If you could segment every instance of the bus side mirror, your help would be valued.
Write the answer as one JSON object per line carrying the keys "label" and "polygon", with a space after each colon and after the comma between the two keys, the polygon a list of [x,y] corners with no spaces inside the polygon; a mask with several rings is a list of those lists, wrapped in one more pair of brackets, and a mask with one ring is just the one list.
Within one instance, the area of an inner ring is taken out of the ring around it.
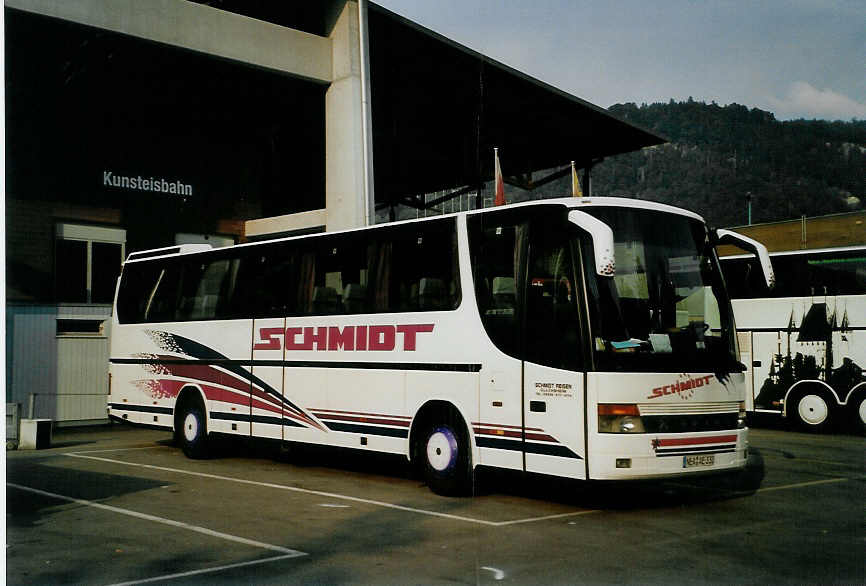
{"label": "bus side mirror", "polygon": [[596,273],[600,276],[611,277],[615,276],[614,238],[612,229],[605,223],[591,215],[579,210],[571,210],[568,215],[568,221],[589,233],[592,238],[596,269]]}
{"label": "bus side mirror", "polygon": [[773,288],[775,284],[775,277],[767,248],[761,243],[757,241],[730,230],[722,229],[716,229],[716,239],[718,244],[730,244],[737,247],[752,253],[758,258],[766,284],[769,289]]}

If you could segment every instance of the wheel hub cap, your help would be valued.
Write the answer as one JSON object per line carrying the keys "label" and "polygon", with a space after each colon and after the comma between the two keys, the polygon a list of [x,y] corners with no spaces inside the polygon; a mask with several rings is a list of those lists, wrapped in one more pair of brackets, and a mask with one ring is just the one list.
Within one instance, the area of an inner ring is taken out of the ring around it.
{"label": "wheel hub cap", "polygon": [[457,449],[457,445],[456,440],[450,432],[450,430],[440,428],[433,433],[428,440],[427,445],[427,458],[430,465],[434,470],[441,472],[451,467],[456,459]]}
{"label": "wheel hub cap", "polygon": [[816,425],[824,422],[827,418],[829,411],[827,404],[824,399],[817,395],[807,395],[801,399],[798,405],[798,414],[803,421],[811,425]]}
{"label": "wheel hub cap", "polygon": [[184,436],[187,441],[193,441],[197,437],[198,433],[198,421],[196,417],[191,413],[186,415],[184,422]]}

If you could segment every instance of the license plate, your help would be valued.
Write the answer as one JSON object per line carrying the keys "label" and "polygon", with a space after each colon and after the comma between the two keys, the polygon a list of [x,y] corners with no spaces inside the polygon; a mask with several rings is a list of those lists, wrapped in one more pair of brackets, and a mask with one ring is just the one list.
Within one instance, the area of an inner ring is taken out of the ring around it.
{"label": "license plate", "polygon": [[710,466],[714,465],[714,454],[704,454],[702,455],[687,455],[683,457],[683,468]]}

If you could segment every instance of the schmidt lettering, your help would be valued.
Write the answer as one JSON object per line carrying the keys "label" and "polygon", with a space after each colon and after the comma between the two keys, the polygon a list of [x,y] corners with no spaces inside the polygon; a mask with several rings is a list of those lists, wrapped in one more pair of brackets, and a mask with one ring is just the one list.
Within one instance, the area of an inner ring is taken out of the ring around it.
{"label": "schmidt lettering", "polygon": [[417,336],[421,333],[431,333],[434,329],[434,324],[406,324],[402,325],[350,325],[342,328],[335,326],[272,328],[259,328],[259,340],[254,346],[254,350],[281,350],[284,345],[286,351],[300,350],[335,351],[391,351],[396,350],[415,351],[417,346]]}
{"label": "schmidt lettering", "polygon": [[667,395],[678,394],[682,398],[686,399],[691,397],[694,392],[694,389],[709,385],[713,376],[698,376],[700,377],[682,379],[673,381],[671,384],[653,388],[650,395],[645,398],[650,399],[655,399]]}

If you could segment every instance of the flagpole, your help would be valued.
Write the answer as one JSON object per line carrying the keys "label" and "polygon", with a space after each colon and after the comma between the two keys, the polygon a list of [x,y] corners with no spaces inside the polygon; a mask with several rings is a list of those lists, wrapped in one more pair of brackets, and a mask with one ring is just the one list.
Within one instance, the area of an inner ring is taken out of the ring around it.
{"label": "flagpole", "polygon": [[495,170],[494,185],[495,191],[494,206],[506,205],[504,193],[504,183],[498,153],[498,148],[494,146],[494,166]]}
{"label": "flagpole", "polygon": [[580,183],[575,165],[575,161],[571,161],[572,187],[572,197],[584,197],[580,187]]}

